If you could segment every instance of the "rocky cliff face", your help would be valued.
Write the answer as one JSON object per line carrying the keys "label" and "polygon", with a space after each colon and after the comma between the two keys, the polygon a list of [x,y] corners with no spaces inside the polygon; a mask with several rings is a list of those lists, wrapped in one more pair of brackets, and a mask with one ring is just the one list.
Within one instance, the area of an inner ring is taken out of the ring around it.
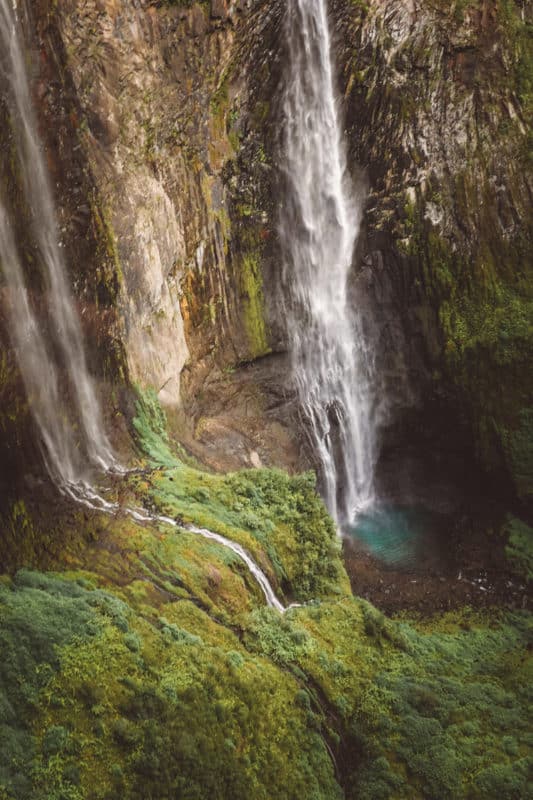
{"label": "rocky cliff face", "polygon": [[413,426],[403,414],[410,435],[429,434],[430,441],[453,446],[466,455],[471,448],[482,467],[530,503],[532,488],[531,370],[532,340],[531,179],[531,9],[525,3],[484,2],[333,3],[349,136],[353,160],[366,168],[370,186],[362,260],[379,307],[386,310],[381,326],[385,370],[391,379],[389,391],[392,395],[405,366],[422,415]]}
{"label": "rocky cliff face", "polygon": [[[62,74],[71,87],[68,97],[60,86],[58,103],[71,109],[70,139],[83,158],[93,186],[88,209],[86,192],[81,192],[76,201],[90,213],[100,249],[93,267],[98,273],[103,252],[112,267],[111,274],[101,274],[100,284],[114,283],[118,324],[114,331],[121,344],[130,381],[154,388],[164,406],[171,410],[181,437],[201,457],[216,466],[227,468],[264,461],[296,466],[297,454],[290,429],[268,419],[268,404],[280,405],[279,367],[256,362],[271,352],[270,324],[265,309],[262,268],[270,236],[266,141],[269,135],[272,76],[269,61],[269,41],[275,35],[278,10],[263,3],[133,3],[126,0],[121,3],[61,3],[40,16],[41,40],[50,43],[48,56],[60,61]],[[75,224],[69,232],[76,243],[81,233]]]}
{"label": "rocky cliff face", "polygon": [[[26,26],[32,43],[36,90],[56,188],[62,230],[95,367],[107,384],[123,387],[130,381],[155,388],[181,438],[202,460],[221,468],[270,463],[296,468],[309,463],[290,385],[283,320],[278,309],[279,262],[276,243],[279,94],[284,55],[281,2],[194,2],[41,0],[33,6]],[[333,1],[331,7],[353,173],[369,185],[364,231],[357,256],[357,280],[364,285],[377,334],[390,424],[382,439],[398,450],[417,440],[429,451],[446,448],[466,459],[474,453],[479,464],[526,503],[531,496],[531,292],[530,169],[528,115],[531,110],[530,11],[518,2],[394,3]]]}
{"label": "rocky cliff face", "polygon": [[[0,800],[98,800],[179,797],[353,800],[389,798],[523,799],[530,789],[527,580],[533,575],[527,524],[509,520],[510,555],[520,579],[506,574],[500,539],[488,539],[503,590],[496,591],[445,520],[442,550],[456,550],[453,578],[368,573],[372,588],[356,575],[357,593],[376,598],[385,610],[416,608],[416,622],[389,620],[366,600],[352,597],[334,525],[315,492],[313,476],[256,469],[225,475],[200,470],[177,449],[153,393],[143,392],[135,408],[132,384],[156,390],[176,435],[203,461],[221,469],[264,462],[299,469],[309,461],[291,387],[279,293],[279,258],[275,231],[279,209],[279,91],[286,49],[281,29],[284,0],[26,0],[18,0],[28,41],[35,97],[57,203],[61,234],[88,349],[116,449],[131,450],[130,422],[135,429],[142,468],[116,479],[106,475],[105,496],[117,509],[111,514],[70,502],[37,477],[40,454],[5,321],[7,294],[0,285],[0,573],[0,638]],[[497,478],[497,492],[525,512],[531,497],[531,205],[529,11],[524,3],[457,0],[330,0],[353,177],[367,184],[368,198],[354,272],[367,323],[375,332],[388,414],[379,479],[401,487],[411,441],[420,468],[418,484],[430,492],[430,457],[447,452]],[[45,300],[16,165],[16,144],[4,102],[0,52],[0,188],[10,204],[36,307]],[[189,523],[221,533],[248,551],[287,607],[286,615],[266,607],[259,586],[234,552],[186,528]],[[144,524],[124,510],[146,508],[177,523]]]}

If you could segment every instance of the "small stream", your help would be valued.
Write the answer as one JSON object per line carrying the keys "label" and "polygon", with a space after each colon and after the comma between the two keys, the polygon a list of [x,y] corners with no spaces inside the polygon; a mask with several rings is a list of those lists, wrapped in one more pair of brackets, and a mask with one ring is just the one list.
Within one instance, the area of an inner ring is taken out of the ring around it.
{"label": "small stream", "polygon": [[283,613],[289,608],[298,606],[294,603],[286,608],[277,597],[268,579],[243,546],[217,533],[191,524],[181,525],[171,517],[152,513],[143,508],[133,508],[109,501],[102,497],[90,484],[78,482],[59,485],[59,489],[63,495],[68,497],[75,502],[92,510],[111,515],[120,512],[124,513],[140,524],[165,525],[197,535],[216,542],[232,551],[243,561],[258,584],[265,598],[267,605]]}

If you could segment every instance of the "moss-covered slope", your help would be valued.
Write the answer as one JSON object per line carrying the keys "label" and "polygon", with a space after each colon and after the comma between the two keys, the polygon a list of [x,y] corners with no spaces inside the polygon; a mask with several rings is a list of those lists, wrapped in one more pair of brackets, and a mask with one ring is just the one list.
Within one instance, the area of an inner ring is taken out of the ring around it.
{"label": "moss-covered slope", "polygon": [[388,620],[367,602],[351,597],[332,526],[308,476],[289,478],[282,473],[259,470],[218,477],[186,464],[174,454],[159,407],[149,395],[139,400],[136,428],[150,463],[113,490],[124,505],[143,504],[178,519],[207,525],[246,546],[280,593],[307,603],[281,614],[267,607],[252,577],[228,549],[176,527],[137,524],[129,515],[63,511],[63,547],[48,561],[54,572],[23,571],[0,580],[0,796],[3,800],[236,799],[335,800],[339,798],[453,800],[465,798],[522,800],[528,796],[529,688],[532,667],[528,655],[529,616],[526,612],[477,614],[468,610],[425,621]]}

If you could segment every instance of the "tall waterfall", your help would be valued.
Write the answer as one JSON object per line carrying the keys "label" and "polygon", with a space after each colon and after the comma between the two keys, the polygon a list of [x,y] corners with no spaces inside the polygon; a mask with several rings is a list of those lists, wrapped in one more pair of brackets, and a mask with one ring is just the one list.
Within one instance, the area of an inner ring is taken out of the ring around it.
{"label": "tall waterfall", "polygon": [[59,371],[52,358],[29,300],[25,279],[4,203],[0,196],[0,257],[10,296],[10,319],[13,342],[17,350],[22,374],[44,445],[48,466],[57,480],[69,483],[80,477],[81,465],[88,458],[96,466],[108,470],[115,462],[105,433],[98,402],[87,366],[81,330],[67,280],[66,269],[60,246],[52,192],[38,135],[26,70],[24,45],[11,0],[0,0],[0,86],[6,89],[6,100],[17,148],[27,205],[31,213],[32,233],[39,252],[44,274],[50,325],[69,380],[74,399],[76,416],[81,428],[83,454],[78,452],[67,419],[66,406],[59,387]]}
{"label": "tall waterfall", "polygon": [[[31,304],[21,260],[4,198],[0,195],[0,263],[7,285],[10,332],[33,415],[41,435],[47,467],[62,493],[76,502],[94,510],[109,514],[121,512],[144,524],[163,524],[178,528],[176,520],[135,508],[123,507],[102,497],[84,478],[83,461],[85,453],[93,464],[106,472],[112,469],[122,471],[115,460],[103,426],[100,409],[87,367],[81,330],[69,288],[59,241],[52,193],[38,136],[25,65],[23,44],[11,0],[0,0],[0,90],[6,89],[6,100],[16,141],[26,200],[32,216],[32,231],[44,267],[49,315],[54,336],[73,390],[76,408],[75,414],[82,428],[82,453],[77,448],[60,385],[60,373]],[[191,533],[216,542],[230,549],[244,562],[259,585],[268,605],[282,612],[286,610],[275,594],[266,576],[242,546],[216,533],[190,525],[188,529]]]}
{"label": "tall waterfall", "polygon": [[347,168],[345,147],[335,89],[326,0],[287,0],[287,50],[289,62],[283,105],[284,127],[282,166],[285,183],[285,197],[279,225],[283,256],[283,275],[288,329],[294,372],[301,406],[309,426],[313,446],[320,460],[322,487],[326,503],[333,517],[341,524],[372,501],[375,444],[372,420],[373,353],[363,332],[362,318],[350,293],[350,277],[355,244],[360,226],[362,199],[356,195]]}

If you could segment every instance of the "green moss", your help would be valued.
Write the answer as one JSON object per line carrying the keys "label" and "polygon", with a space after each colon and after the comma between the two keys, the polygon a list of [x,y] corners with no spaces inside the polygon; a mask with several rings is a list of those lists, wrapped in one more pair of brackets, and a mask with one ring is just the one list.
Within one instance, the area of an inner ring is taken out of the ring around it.
{"label": "green moss", "polygon": [[520,496],[524,498],[533,498],[533,407],[520,409],[519,416],[519,423],[513,431],[509,433],[506,443],[512,470],[516,480]]}
{"label": "green moss", "polygon": [[207,7],[209,6],[210,0],[161,0],[158,6],[169,7],[176,6],[178,7],[189,8],[195,5]]}
{"label": "green moss", "polygon": [[[503,0],[498,4],[499,20],[506,40],[507,50],[512,66],[511,72],[512,88],[516,93],[522,106],[525,120],[530,119],[533,111],[533,23],[530,14],[525,13],[525,9],[512,0]],[[527,146],[527,157],[531,163],[532,153],[532,145],[531,130],[526,138]]]}
{"label": "green moss", "polygon": [[[175,519],[208,528],[242,544],[269,575],[273,575],[288,594],[301,600],[349,590],[341,560],[335,529],[316,493],[312,474],[291,478],[279,470],[250,470],[223,476],[213,475],[182,465],[171,470],[156,473],[147,484],[144,479],[135,481],[137,494],[144,491],[160,512]],[[234,563],[235,558],[226,548],[221,549]],[[219,551],[220,546],[210,545]]]}
{"label": "green moss", "polygon": [[[457,798],[470,796],[474,776],[497,765],[506,770],[512,762],[517,763],[527,754],[527,724],[520,707],[527,697],[528,670],[523,671],[527,640],[527,617],[509,616],[496,625],[472,616],[467,631],[451,617],[415,628],[404,623],[398,627],[378,618],[369,630],[364,608],[356,601],[346,602],[331,609],[305,612],[314,616],[313,625],[316,644],[307,643],[306,652],[297,660],[356,727],[361,750],[350,797],[399,797]],[[519,742],[512,757],[501,747],[502,730],[517,732]],[[350,649],[349,629],[357,639],[357,656]],[[526,791],[523,777],[518,781],[521,791]],[[497,790],[491,789],[487,797],[497,797]]]}
{"label": "green moss", "polygon": [[484,300],[466,297],[456,301],[453,306],[444,303],[440,312],[447,321],[446,328],[455,349],[461,353],[469,349],[490,348],[495,361],[503,365],[526,358],[533,347],[533,301],[505,287],[498,287],[491,297]]}
{"label": "green moss", "polygon": [[[93,587],[99,576],[81,578],[23,572],[12,582],[0,582],[0,708],[0,783],[4,798],[40,800],[64,797],[80,800],[108,800],[118,794],[126,800],[143,797],[270,798],[333,800],[342,797],[330,755],[342,753],[344,795],[348,798],[449,799],[527,797],[528,741],[528,691],[532,665],[526,660],[529,616],[517,613],[484,617],[467,610],[416,623],[389,621],[368,603],[350,597],[290,610],[283,618],[268,608],[240,614],[225,626],[191,602],[162,594],[156,604],[147,593],[128,593],[128,603],[123,599],[124,579],[104,591]],[[161,560],[171,573],[172,562]]]}
{"label": "green moss", "polygon": [[353,5],[358,9],[365,13],[367,13],[368,12],[370,7],[368,2],[365,0],[351,0],[352,5]]}
{"label": "green moss", "polygon": [[[94,619],[96,607],[104,614],[109,610],[111,625],[123,614],[124,609],[116,598],[96,592],[90,597],[81,587],[55,577],[26,572],[20,572],[12,585],[0,585],[0,648],[2,652],[0,667],[0,702],[3,712],[0,716],[0,784],[15,797],[41,797],[32,793],[32,774],[38,746],[33,727],[45,704],[43,694],[60,662],[57,649],[71,641],[90,638],[100,630],[100,620]],[[49,732],[46,746],[50,749],[51,737]]]}
{"label": "green moss", "polygon": [[244,255],[240,263],[240,277],[244,303],[244,321],[251,358],[256,358],[270,352],[266,327],[262,277],[259,260],[252,252]]}
{"label": "green moss", "polygon": [[[352,747],[351,769],[346,787],[347,798],[451,798],[482,797],[476,776],[482,777],[484,796],[497,798],[499,782],[489,789],[489,775],[497,771],[510,776],[516,766],[516,799],[528,789],[524,761],[528,748],[527,714],[522,714],[521,705],[527,702],[527,688],[532,666],[525,660],[528,635],[528,615],[512,615],[490,620],[465,612],[417,625],[392,623],[363,601],[349,599],[290,612],[280,627],[268,610],[255,612],[247,623],[245,641],[247,648],[270,658],[304,680],[313,704],[335,708],[339,733],[346,749]],[[512,746],[503,741],[504,731],[513,731]]]}
{"label": "green moss", "polygon": [[229,85],[231,74],[229,70],[226,70],[219,82],[218,86],[212,96],[210,106],[211,113],[216,116],[221,114],[225,114],[229,103]]}
{"label": "green moss", "polygon": [[93,222],[98,243],[100,250],[99,279],[109,294],[113,302],[115,302],[124,279],[118,249],[118,245],[112,224],[109,211],[96,195],[92,194],[89,198]]}
{"label": "green moss", "polygon": [[133,425],[141,448],[154,465],[175,466],[178,461],[171,451],[168,437],[166,416],[160,404],[155,391],[151,388],[143,389],[137,387],[136,415],[133,420]]}
{"label": "green moss", "polygon": [[[171,607],[173,622],[155,617],[145,620],[111,595],[58,578],[25,573],[12,587],[0,588],[2,654],[0,696],[8,713],[2,715],[2,747],[0,753],[0,785],[4,794],[19,800],[61,798],[102,800],[119,795],[127,800],[146,797],[281,798],[341,798],[328,753],[319,733],[308,723],[308,711],[298,700],[298,683],[268,661],[248,654],[233,634],[216,634],[216,627],[203,616],[203,627],[211,642],[187,630],[198,611],[187,610],[181,621],[178,608]],[[139,646],[129,646],[134,635]]]}
{"label": "green moss", "polygon": [[[452,392],[458,411],[471,428],[479,462],[487,470],[501,475],[506,472],[514,484],[518,496],[525,499],[533,492],[533,466],[531,462],[533,432],[530,428],[528,398],[531,392],[531,373],[528,367],[533,357],[533,293],[531,251],[527,230],[522,230],[504,241],[495,231],[489,214],[478,223],[481,242],[471,255],[467,246],[458,247],[438,233],[425,217],[425,199],[418,197],[418,205],[408,201],[398,233],[400,249],[413,263],[418,277],[415,283],[422,302],[438,314],[441,351],[437,374],[445,377],[446,385],[438,390]],[[477,200],[470,195],[473,190],[467,174],[456,176],[454,201],[465,218],[476,208]],[[439,204],[450,205],[453,199],[439,197],[434,191],[428,190],[428,197]],[[429,329],[426,333],[434,341],[434,333]],[[486,199],[485,209],[490,208],[490,198]]]}
{"label": "green moss", "polygon": [[233,207],[234,214],[237,218],[231,250],[232,264],[238,296],[238,308],[247,341],[247,360],[258,358],[271,352],[267,322],[263,286],[262,261],[264,249],[257,209],[253,203],[241,201]]}
{"label": "green moss", "polygon": [[533,529],[523,521],[510,516],[504,528],[504,532],[508,537],[508,542],[506,546],[506,555],[509,561],[518,574],[529,581],[533,580]]}
{"label": "green moss", "polygon": [[13,438],[17,445],[20,441],[20,431],[27,425],[26,417],[28,410],[27,402],[24,397],[20,378],[18,372],[12,364],[7,354],[4,350],[0,355],[0,430],[5,439]]}
{"label": "green moss", "polygon": [[477,0],[454,0],[456,1],[452,4],[452,8],[455,20],[458,23],[463,23],[465,19],[465,14],[467,10],[471,10],[477,8]]}
{"label": "green moss", "polygon": [[[289,594],[301,599],[315,598],[321,595],[348,591],[348,582],[340,558],[340,550],[335,528],[316,492],[314,473],[291,477],[279,470],[246,470],[226,475],[215,475],[187,465],[172,452],[166,430],[166,419],[154,392],[140,392],[134,424],[140,446],[149,457],[152,465],[165,468],[148,477],[133,476],[129,482],[135,494],[167,516],[208,528],[242,544],[268,573],[272,573]],[[233,564],[236,558],[227,549],[222,548]],[[220,551],[220,545],[202,545]]]}
{"label": "green moss", "polygon": [[22,546],[25,539],[33,540],[35,533],[33,520],[29,512],[24,499],[18,499],[12,503],[7,520],[8,536],[9,534],[13,542],[17,542],[19,546]]}

